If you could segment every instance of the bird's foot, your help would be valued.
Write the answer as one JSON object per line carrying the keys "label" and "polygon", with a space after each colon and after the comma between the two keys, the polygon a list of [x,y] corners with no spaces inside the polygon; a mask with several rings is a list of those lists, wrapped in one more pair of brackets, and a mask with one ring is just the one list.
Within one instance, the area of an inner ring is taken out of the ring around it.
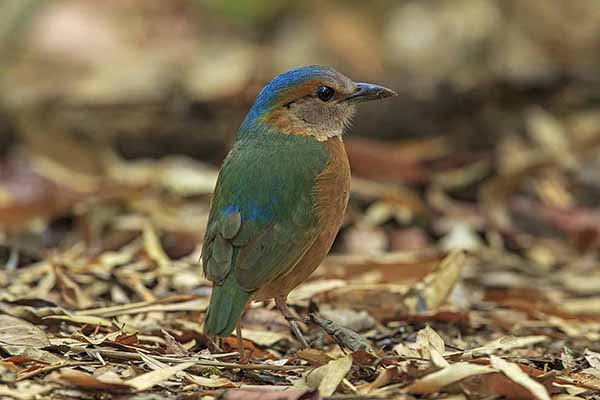
{"label": "bird's foot", "polygon": [[300,328],[299,322],[303,322],[303,320],[292,312],[287,305],[286,301],[286,297],[275,297],[276,306],[282,314],[290,326],[290,329],[293,334],[300,343],[304,349],[310,347]]}
{"label": "bird's foot", "polygon": [[289,325],[292,332],[298,341],[299,341],[303,348],[308,348],[310,347],[300,328],[298,321],[299,320],[288,320]]}

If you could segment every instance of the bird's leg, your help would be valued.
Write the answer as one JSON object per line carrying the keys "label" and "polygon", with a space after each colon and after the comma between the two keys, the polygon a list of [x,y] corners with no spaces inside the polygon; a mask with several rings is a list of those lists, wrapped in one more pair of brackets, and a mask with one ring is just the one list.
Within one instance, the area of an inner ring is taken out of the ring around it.
{"label": "bird's leg", "polygon": [[236,328],[236,333],[238,345],[238,349],[240,356],[240,362],[241,364],[245,364],[249,361],[248,360],[245,355],[245,350],[242,335],[241,323],[241,319],[237,321]]}
{"label": "bird's leg", "polygon": [[304,336],[301,331],[298,322],[299,318],[294,315],[288,307],[285,296],[279,296],[275,298],[275,302],[278,309],[287,321],[289,323],[291,331],[304,348],[310,347]]}

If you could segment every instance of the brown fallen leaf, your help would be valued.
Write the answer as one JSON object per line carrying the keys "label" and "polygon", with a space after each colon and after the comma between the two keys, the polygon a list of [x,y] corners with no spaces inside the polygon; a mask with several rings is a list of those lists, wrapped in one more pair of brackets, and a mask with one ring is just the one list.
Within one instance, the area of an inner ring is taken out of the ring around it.
{"label": "brown fallen leaf", "polygon": [[11,355],[10,359],[21,362],[35,361],[38,362],[51,365],[64,362],[64,359],[48,351],[28,346],[4,345],[5,346],[0,346],[5,352]]}
{"label": "brown fallen leaf", "polygon": [[302,349],[296,353],[296,356],[301,359],[309,362],[310,364],[319,366],[324,365],[331,361],[333,358],[323,351],[318,349],[310,348],[305,348],[307,349]]}
{"label": "brown fallen leaf", "polygon": [[116,393],[130,392],[133,391],[134,387],[126,383],[106,382],[101,380],[94,376],[84,372],[73,369],[63,369],[59,375],[59,379],[67,382],[73,385],[89,390],[99,390]]}

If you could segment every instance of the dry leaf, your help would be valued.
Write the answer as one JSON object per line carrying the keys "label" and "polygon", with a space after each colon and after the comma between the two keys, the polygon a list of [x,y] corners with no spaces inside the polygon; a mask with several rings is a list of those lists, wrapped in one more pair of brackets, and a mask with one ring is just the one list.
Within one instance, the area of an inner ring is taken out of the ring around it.
{"label": "dry leaf", "polygon": [[438,265],[423,281],[413,286],[405,296],[404,303],[409,310],[413,313],[422,313],[434,311],[443,305],[458,281],[462,270],[467,262],[467,257],[464,251],[459,250],[450,252]]}
{"label": "dry leaf", "polygon": [[531,393],[532,397],[538,400],[550,400],[550,397],[545,387],[541,384],[533,379],[519,368],[518,364],[510,363],[496,356],[490,356],[491,366],[502,372],[505,375],[514,382],[528,390]]}
{"label": "dry leaf", "polygon": [[44,331],[32,324],[24,320],[7,315],[0,315],[0,346],[6,345],[29,346],[35,348],[41,348],[49,346],[50,342]]}
{"label": "dry leaf", "polygon": [[227,390],[220,398],[224,400],[318,400],[322,399],[317,390],[301,390],[286,388],[287,389],[274,391],[262,390],[253,390],[245,389]]}
{"label": "dry leaf", "polygon": [[535,344],[542,343],[548,340],[548,336],[529,336],[523,337],[507,336],[499,338],[484,345],[484,346],[466,351],[465,354],[488,355],[501,351],[505,352],[513,349],[530,346]]}
{"label": "dry leaf", "polygon": [[452,364],[439,371],[429,374],[424,377],[417,380],[415,382],[408,386],[407,391],[411,393],[423,394],[439,392],[443,387],[472,376],[493,373],[497,371],[494,368],[487,366],[473,364],[462,362],[458,363]]}
{"label": "dry leaf", "polygon": [[249,340],[256,344],[260,346],[271,346],[277,342],[284,339],[290,339],[290,335],[285,333],[273,331],[265,331],[249,329],[242,329],[242,335],[245,340]]}
{"label": "dry leaf", "polygon": [[352,367],[352,359],[351,354],[337,359],[333,360],[326,364],[305,374],[302,379],[297,382],[294,386],[301,389],[307,388],[310,389],[317,389],[322,396],[331,396],[336,390],[339,385],[343,380]]}
{"label": "dry leaf", "polygon": [[143,391],[170,379],[178,373],[194,365],[194,362],[186,362],[173,366],[155,370],[141,375],[126,381],[126,384],[132,387],[137,391]]}
{"label": "dry leaf", "polygon": [[126,383],[117,383],[105,382],[87,373],[73,369],[63,369],[60,373],[59,378],[73,385],[89,390],[99,390],[118,393],[123,392],[132,392],[133,386]]}

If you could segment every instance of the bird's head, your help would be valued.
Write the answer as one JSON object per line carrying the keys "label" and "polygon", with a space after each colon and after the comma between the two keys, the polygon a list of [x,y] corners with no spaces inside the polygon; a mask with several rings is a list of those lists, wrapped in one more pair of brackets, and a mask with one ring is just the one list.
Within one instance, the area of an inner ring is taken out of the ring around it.
{"label": "bird's head", "polygon": [[322,141],[341,135],[351,120],[356,104],[360,102],[380,99],[396,95],[393,91],[381,86],[365,83],[357,83],[330,67],[314,66],[306,66],[291,70],[277,76],[266,85],[259,94],[242,127],[258,123],[263,124],[283,134],[313,136]]}

